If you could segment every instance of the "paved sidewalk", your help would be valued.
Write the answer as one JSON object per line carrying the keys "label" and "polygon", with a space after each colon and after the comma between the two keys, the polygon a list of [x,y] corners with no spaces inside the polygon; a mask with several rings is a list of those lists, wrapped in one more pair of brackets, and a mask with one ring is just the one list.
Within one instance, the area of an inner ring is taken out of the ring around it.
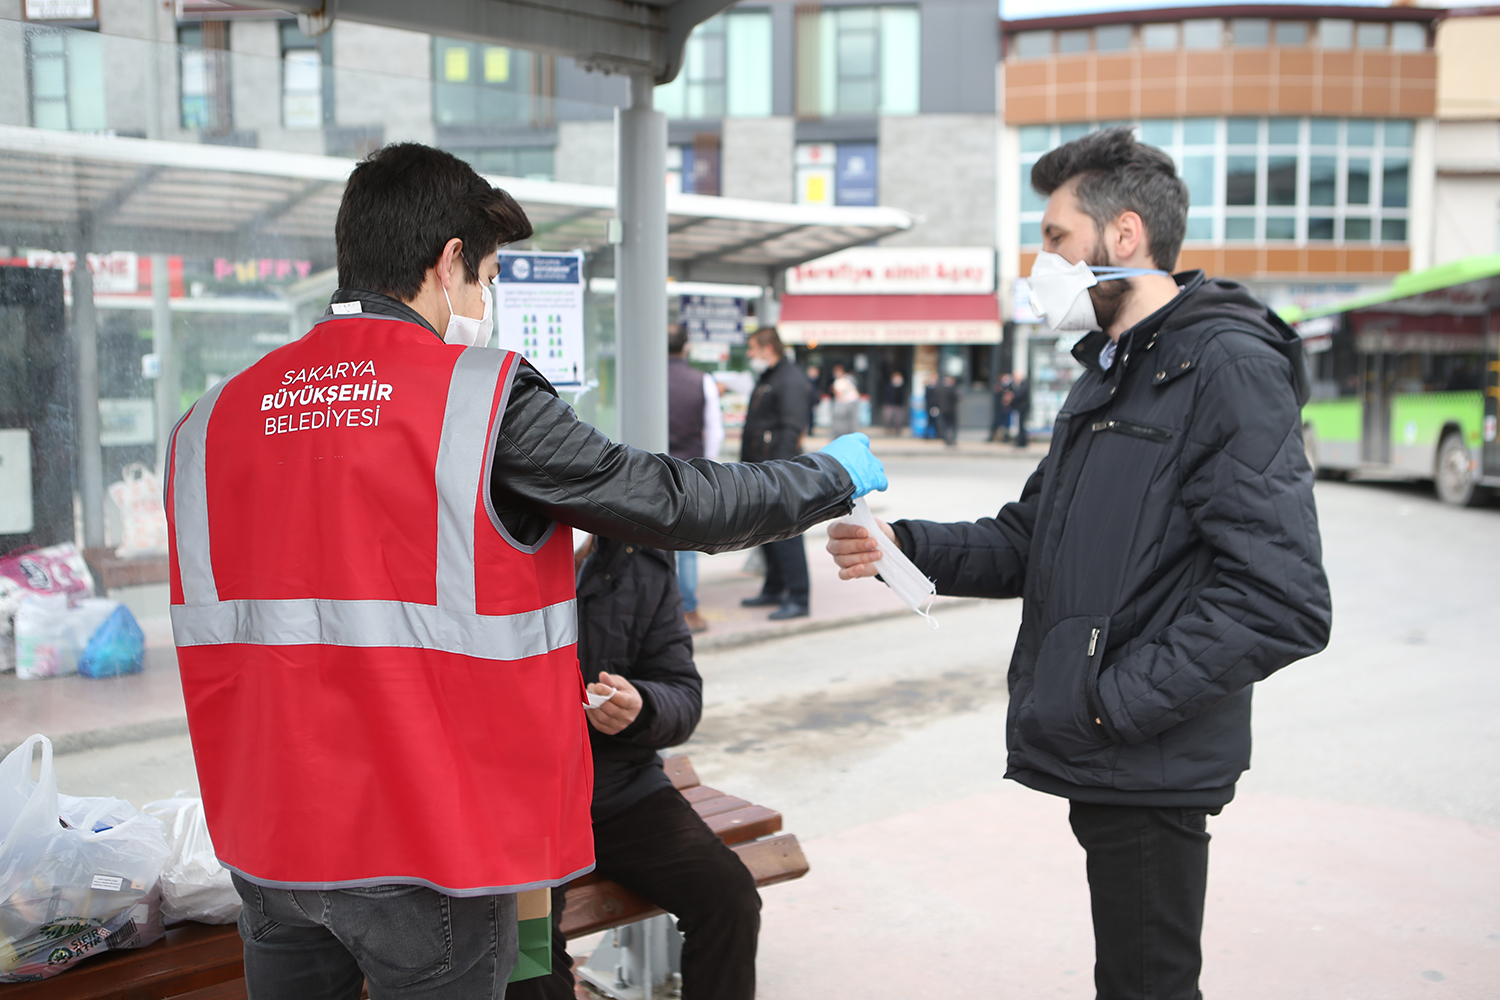
{"label": "paved sidewalk", "polygon": [[[812,869],[805,879],[765,890],[758,995],[764,1000],[841,996],[898,999],[1093,997],[1091,929],[1083,853],[1068,830],[1066,801],[1009,784],[992,792],[904,814],[804,844]],[[1480,1000],[1497,997],[1500,969],[1500,829],[1398,810],[1246,793],[1209,821],[1212,840],[1202,992],[1213,1000],[1398,1000],[1423,997]]]}

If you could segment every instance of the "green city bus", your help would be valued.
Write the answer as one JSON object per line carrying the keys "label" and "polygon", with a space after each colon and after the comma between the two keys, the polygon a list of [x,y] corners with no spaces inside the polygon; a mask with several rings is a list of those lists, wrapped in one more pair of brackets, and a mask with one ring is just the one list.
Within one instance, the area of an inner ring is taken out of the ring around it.
{"label": "green city bus", "polygon": [[1312,398],[1304,409],[1304,439],[1309,459],[1318,474],[1433,481],[1441,500],[1469,506],[1484,499],[1490,487],[1500,486],[1500,446],[1497,442],[1497,407],[1500,397],[1500,254],[1466,258],[1430,269],[1400,275],[1388,290],[1317,308],[1288,308],[1282,315],[1303,335],[1313,382]]}

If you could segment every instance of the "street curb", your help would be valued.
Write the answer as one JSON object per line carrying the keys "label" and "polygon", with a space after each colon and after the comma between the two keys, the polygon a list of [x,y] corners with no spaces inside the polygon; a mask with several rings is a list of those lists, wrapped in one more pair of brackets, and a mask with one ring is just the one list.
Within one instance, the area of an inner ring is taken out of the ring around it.
{"label": "street curb", "polygon": [[[694,636],[694,653],[753,645],[777,639],[842,628],[913,614],[909,609],[902,608],[824,620],[810,619],[791,625],[772,627],[718,636]],[[945,608],[960,607],[979,603],[979,598],[955,598],[932,608],[934,614]]]}
{"label": "street curb", "polygon": [[[902,608],[822,620],[810,619],[792,624],[718,636],[694,636],[694,653],[744,647],[779,639],[854,626],[898,617],[911,613],[908,609]],[[54,755],[62,755],[187,734],[188,726],[185,716],[62,734],[52,738]],[[959,598],[945,601],[933,611],[979,603],[978,598]],[[0,745],[0,759],[8,754],[25,740]]]}
{"label": "street curb", "polygon": [[[188,734],[187,720],[184,716],[62,734],[51,738],[54,754],[62,755],[132,743]],[[26,741],[22,740],[12,743],[0,744],[0,759]]]}

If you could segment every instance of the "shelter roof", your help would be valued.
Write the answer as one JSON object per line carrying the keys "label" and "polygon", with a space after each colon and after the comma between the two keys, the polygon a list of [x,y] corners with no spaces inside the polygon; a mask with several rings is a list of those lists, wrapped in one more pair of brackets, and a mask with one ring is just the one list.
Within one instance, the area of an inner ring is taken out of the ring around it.
{"label": "shelter roof", "polygon": [[[0,125],[0,238],[12,243],[73,250],[80,242],[92,249],[182,253],[209,256],[291,255],[331,257],[334,220],[354,160],[267,150],[113,137]],[[697,195],[667,194],[669,255],[676,277],[767,284],[780,269],[912,227],[912,216],[892,208],[844,208],[770,203]],[[534,248],[599,250],[609,246],[609,223],[615,214],[615,189],[524,178],[489,177],[523,205],[535,227]]]}

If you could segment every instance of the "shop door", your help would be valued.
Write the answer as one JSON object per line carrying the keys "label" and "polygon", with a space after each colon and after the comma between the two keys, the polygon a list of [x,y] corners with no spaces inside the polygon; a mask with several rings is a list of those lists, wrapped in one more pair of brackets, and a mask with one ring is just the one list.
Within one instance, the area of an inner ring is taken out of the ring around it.
{"label": "shop door", "polygon": [[74,390],[69,341],[64,323],[63,271],[0,266],[0,554],[29,547],[50,545],[73,540],[74,444]]}

